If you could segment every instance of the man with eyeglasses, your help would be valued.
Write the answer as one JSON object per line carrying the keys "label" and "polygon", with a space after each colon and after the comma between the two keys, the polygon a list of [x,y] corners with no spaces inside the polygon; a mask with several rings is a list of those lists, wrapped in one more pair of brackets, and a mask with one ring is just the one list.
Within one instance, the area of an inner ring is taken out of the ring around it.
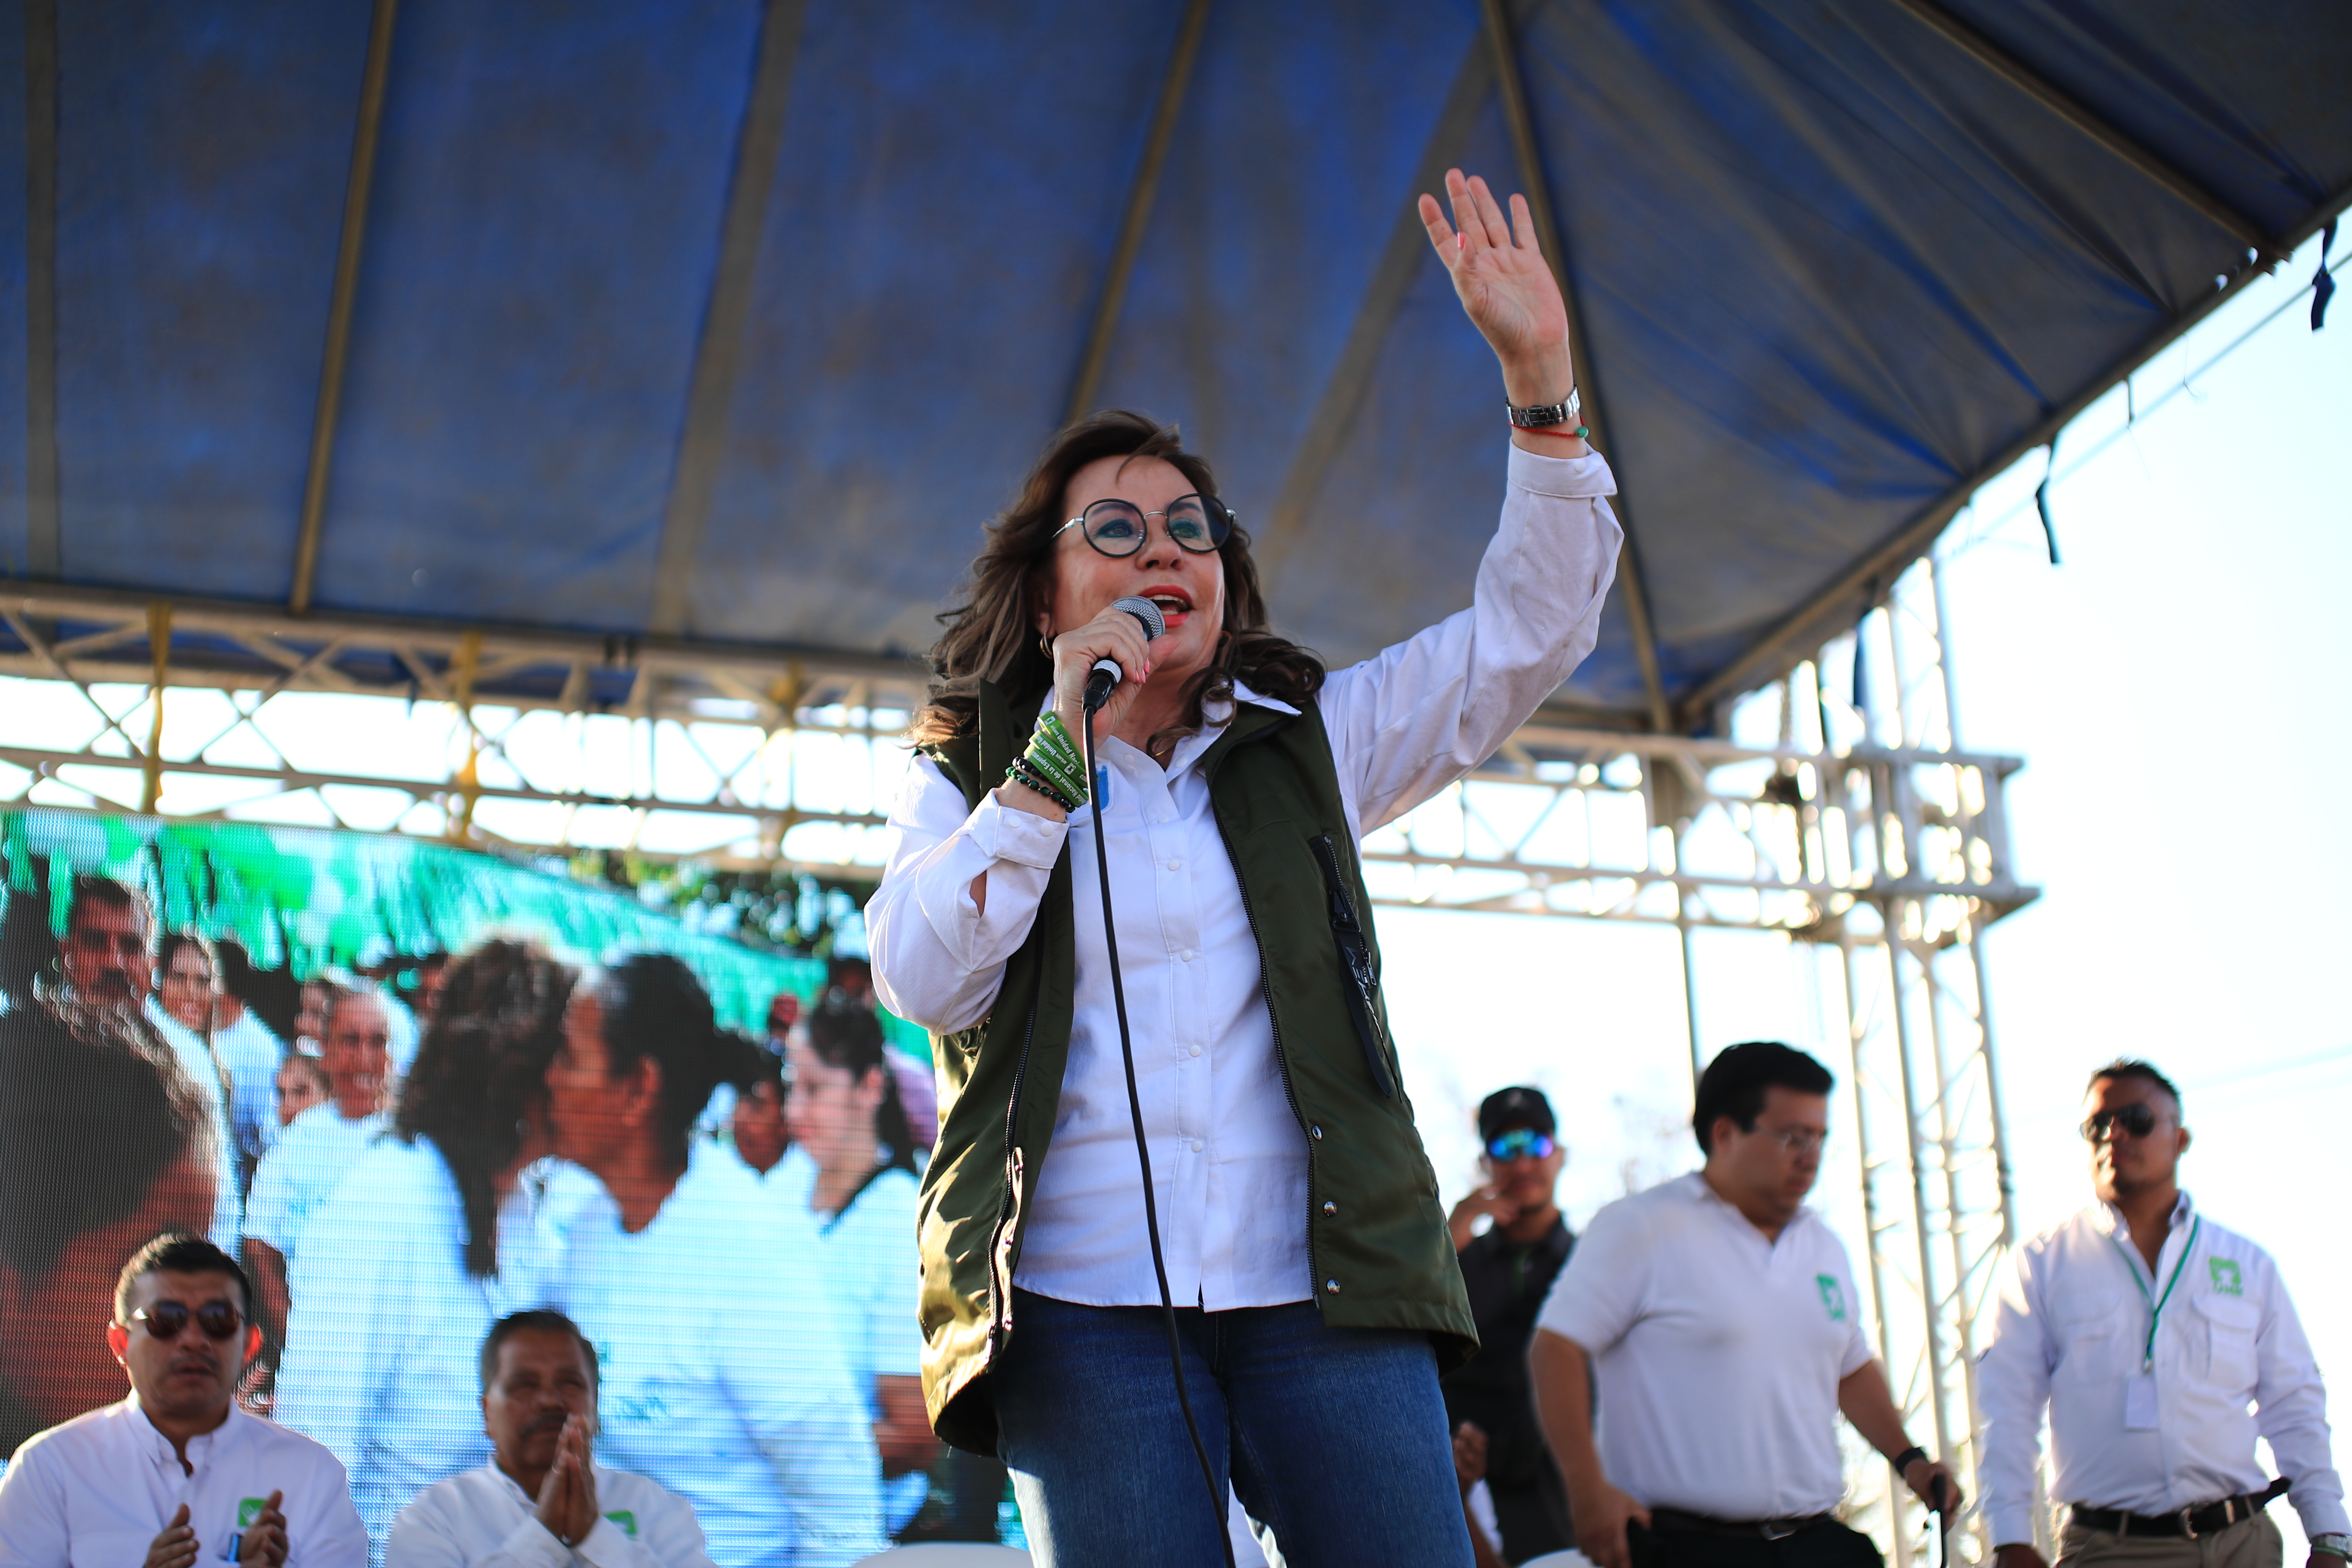
{"label": "man with eyeglasses", "polygon": [[[1700,1171],[1605,1206],[1595,1215],[1542,1309],[1530,1356],[1540,1419],[1565,1476],[1580,1550],[1603,1568],[1878,1568],[1876,1547],[1832,1516],[1846,1489],[1835,1422],[1841,1413],[1923,1500],[1952,1515],[1962,1500],[1948,1469],[1911,1443],[1865,1336],[1844,1246],[1804,1203],[1819,1174],[1833,1077],[1813,1058],[1780,1043],[1754,1042],[1729,1047],[1707,1067],[1697,1088],[1693,1127],[1706,1158]],[[1593,1413],[1596,1381],[1601,1431],[1596,1447]]]}
{"label": "man with eyeglasses", "polygon": [[[2342,1568],[2351,1549],[2341,1479],[2332,1464],[2323,1380],[2275,1264],[2261,1247],[2200,1214],[2177,1183],[2179,1159],[2190,1144],[2176,1087],[2149,1063],[2120,1058],[2092,1075],[2082,1131],[2091,1148],[2095,1204],[2015,1250],[1976,1383],[1986,1426],[1981,1473],[1999,1568],[2046,1568],[2035,1539],[2034,1487],[2045,1408],[2052,1437],[2054,1496],[2072,1506],[2057,1542],[2061,1568],[2278,1568],[2284,1554],[2280,1532],[2263,1510],[2285,1488],[2311,1539],[2310,1568]],[[2267,1439],[2284,1477],[2273,1483],[2256,1459],[2256,1437]]]}
{"label": "man with eyeglasses", "polygon": [[0,1485],[0,1568],[58,1568],[107,1562],[113,1568],[194,1568],[198,1563],[247,1563],[269,1568],[365,1568],[368,1545],[340,1464],[323,1446],[239,1409],[233,1395],[246,1363],[259,1348],[246,1279],[235,1261],[206,1240],[169,1233],[142,1247],[120,1274],[108,1343],[131,1383],[129,1397],[42,1433],[23,1446]]}
{"label": "man with eyeglasses", "polygon": [[[1537,1424],[1526,1359],[1538,1312],[1575,1242],[1554,1199],[1564,1159],[1552,1108],[1540,1089],[1525,1086],[1503,1089],[1484,1100],[1476,1114],[1486,1184],[1455,1205],[1448,1222],[1482,1348],[1472,1361],[1446,1376],[1440,1386],[1456,1440],[1485,1444],[1484,1475],[1504,1562],[1515,1563],[1572,1547],[1565,1488]],[[1491,1219],[1491,1227],[1474,1237],[1473,1226],[1481,1215]]]}

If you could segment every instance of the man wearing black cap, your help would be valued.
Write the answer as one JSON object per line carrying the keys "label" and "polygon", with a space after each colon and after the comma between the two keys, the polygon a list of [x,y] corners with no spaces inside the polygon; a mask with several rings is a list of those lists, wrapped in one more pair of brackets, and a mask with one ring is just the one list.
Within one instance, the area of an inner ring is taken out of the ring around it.
{"label": "man wearing black cap", "polygon": [[[1554,1112],[1541,1090],[1517,1086],[1488,1096],[1478,1111],[1482,1169],[1488,1182],[1454,1206],[1449,1224],[1482,1346],[1479,1354],[1442,1384],[1450,1422],[1459,1436],[1465,1423],[1485,1437],[1486,1481],[1507,1563],[1514,1563],[1573,1547],[1565,1487],[1537,1425],[1527,1358],[1538,1312],[1574,1244],[1553,1195],[1566,1153],[1557,1143]],[[1481,1214],[1493,1217],[1492,1228],[1474,1238],[1471,1226]]]}

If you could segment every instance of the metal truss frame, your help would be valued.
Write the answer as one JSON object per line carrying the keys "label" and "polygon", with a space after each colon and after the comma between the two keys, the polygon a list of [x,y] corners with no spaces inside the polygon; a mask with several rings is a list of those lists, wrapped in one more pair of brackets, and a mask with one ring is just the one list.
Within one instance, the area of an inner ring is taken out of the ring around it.
{"label": "metal truss frame", "polygon": [[[1465,780],[1366,839],[1362,855],[1375,902],[1418,909],[1519,913],[1671,926],[1680,932],[1693,1075],[1704,1058],[1691,938],[1696,929],[1742,930],[1787,939],[1822,990],[1842,995],[1873,1323],[1892,1384],[1915,1430],[1972,1479],[1978,1419],[1972,1373],[1999,1269],[2015,1228],[1983,972],[1983,927],[2038,896],[2015,877],[2003,794],[2019,759],[1959,748],[1935,563],[1915,565],[1854,630],[1739,706],[1725,740],[1601,730],[1540,714]],[[734,846],[694,858],[728,868],[845,872],[840,859],[794,858],[787,841],[803,824],[878,830],[880,804],[805,799],[778,751],[810,734],[867,749],[890,746],[923,688],[923,667],[906,661],[435,626],[23,586],[0,594],[0,674],[71,682],[93,710],[92,735],[77,749],[27,746],[0,723],[0,760],[30,771],[19,800],[53,780],[103,812],[130,810],[123,782],[139,780],[141,810],[219,818],[238,808],[173,812],[173,785],[184,776],[251,781],[259,798],[312,795],[334,824],[337,787],[400,790],[422,811],[402,814],[402,828],[534,856],[564,851],[572,811],[592,807],[732,821]],[[260,734],[269,703],[299,691],[449,705],[446,776],[296,766],[273,742],[274,766],[208,756],[235,731]],[[524,718],[548,712],[625,723],[646,741],[646,767],[624,793],[599,793],[539,776],[515,741]],[[1855,1455],[1847,1506],[1909,1568],[1926,1517],[1874,1456]],[[235,717],[209,741],[164,754],[161,708],[176,687],[228,692]],[[473,816],[489,800],[565,806],[564,831],[539,843],[496,839]],[[649,762],[656,731],[704,764],[657,777]]]}

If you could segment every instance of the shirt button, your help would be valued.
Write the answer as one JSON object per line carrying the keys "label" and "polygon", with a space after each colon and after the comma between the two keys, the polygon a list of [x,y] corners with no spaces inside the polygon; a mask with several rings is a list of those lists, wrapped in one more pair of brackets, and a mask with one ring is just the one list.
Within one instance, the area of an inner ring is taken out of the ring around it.
{"label": "shirt button", "polygon": [[1328,1293],[1337,1295],[1340,1290],[1340,1286],[1337,1279],[1327,1280],[1325,1289]]}
{"label": "shirt button", "polygon": [[1170,858],[1166,863],[1166,868],[1171,871],[1180,869],[1181,863],[1181,858]]}
{"label": "shirt button", "polygon": [[1190,1056],[1196,1058],[1202,1055],[1202,1047],[1196,1043],[1188,1047]]}
{"label": "shirt button", "polygon": [[1190,1145],[1191,1151],[1196,1153],[1202,1152],[1204,1148],[1203,1141],[1199,1139],[1192,1139]]}
{"label": "shirt button", "polygon": [[1195,951],[1189,948],[1181,951],[1179,954],[1180,961],[1188,963],[1193,962],[1196,956]]}
{"label": "shirt button", "polygon": [[1322,1206],[1322,1212],[1328,1217],[1337,1216],[1338,1209],[1336,1202],[1327,1200]]}

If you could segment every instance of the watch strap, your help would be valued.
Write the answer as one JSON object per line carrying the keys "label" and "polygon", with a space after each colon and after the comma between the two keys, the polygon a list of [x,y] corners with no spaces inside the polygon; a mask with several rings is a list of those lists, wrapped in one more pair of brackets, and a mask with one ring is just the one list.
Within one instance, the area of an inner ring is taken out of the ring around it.
{"label": "watch strap", "polygon": [[1580,412],[1580,394],[1572,388],[1564,400],[1554,404],[1520,406],[1506,404],[1509,421],[1516,426],[1533,429],[1577,422]]}

